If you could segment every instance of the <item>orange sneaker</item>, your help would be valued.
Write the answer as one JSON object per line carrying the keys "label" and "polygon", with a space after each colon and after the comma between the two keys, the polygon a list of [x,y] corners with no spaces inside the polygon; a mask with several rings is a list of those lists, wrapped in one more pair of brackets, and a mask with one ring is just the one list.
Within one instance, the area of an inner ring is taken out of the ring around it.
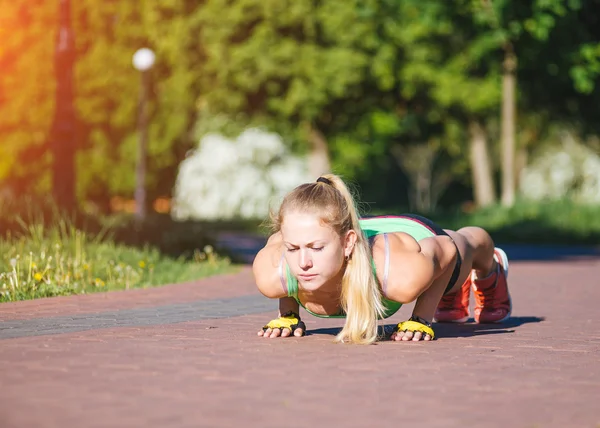
{"label": "orange sneaker", "polygon": [[495,248],[494,257],[497,263],[497,270],[485,278],[477,279],[473,270],[472,275],[472,287],[474,292],[475,302],[474,317],[476,323],[499,323],[505,321],[510,317],[512,309],[512,304],[507,284],[508,270],[509,265],[507,256],[505,252],[499,248]]}
{"label": "orange sneaker", "polygon": [[469,276],[463,284],[460,290],[456,292],[444,295],[439,303],[434,316],[434,322],[451,323],[462,323],[467,321],[469,317],[469,302],[471,286],[471,277]]}

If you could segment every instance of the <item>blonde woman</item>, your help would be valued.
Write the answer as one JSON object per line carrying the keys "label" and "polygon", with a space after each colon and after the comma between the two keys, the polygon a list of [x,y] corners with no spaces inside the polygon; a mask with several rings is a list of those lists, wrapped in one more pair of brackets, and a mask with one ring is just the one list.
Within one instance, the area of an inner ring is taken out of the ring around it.
{"label": "blonde woman", "polygon": [[316,182],[302,184],[286,195],[278,211],[272,218],[274,232],[253,261],[253,273],[260,292],[268,298],[279,299],[279,316],[261,329],[257,335],[267,338],[303,336],[306,329],[298,314],[300,304],[310,314],[320,317],[344,317],[346,323],[336,338],[337,342],[364,344],[372,343],[378,339],[377,328],[378,320],[391,316],[404,304],[416,301],[411,319],[397,325],[390,339],[397,341],[434,340],[433,322],[465,322],[469,316],[469,296],[472,288],[476,301],[473,319],[479,323],[501,322],[509,318],[512,306],[507,286],[508,261],[505,253],[494,245],[488,233],[479,227],[467,227],[457,231],[443,230],[428,219],[412,215],[359,219],[355,203],[349,190],[340,177],[329,174],[318,178]]}

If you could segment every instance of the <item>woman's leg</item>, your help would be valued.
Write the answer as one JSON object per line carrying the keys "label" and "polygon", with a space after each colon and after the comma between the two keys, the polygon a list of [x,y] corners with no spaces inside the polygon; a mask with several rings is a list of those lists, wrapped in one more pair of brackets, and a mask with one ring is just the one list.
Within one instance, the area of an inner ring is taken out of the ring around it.
{"label": "woman's leg", "polygon": [[[475,300],[475,306],[474,317],[476,322],[485,323],[492,323],[505,321],[510,316],[512,309],[512,304],[508,288],[506,274],[508,270],[508,263],[504,252],[494,247],[494,243],[491,237],[484,229],[477,227],[465,227],[453,233],[448,233],[460,242],[462,237],[468,246],[466,252],[470,252],[471,256],[470,265],[475,275],[467,276],[464,282],[454,286],[450,293],[461,292],[454,294],[455,298],[462,293],[463,297],[468,291],[467,287],[473,289]],[[444,309],[448,314],[451,309],[449,302],[464,309],[464,298],[460,304],[458,298],[452,299],[453,295],[451,294],[443,298],[437,311],[441,313]]]}
{"label": "woman's leg", "polygon": [[[466,227],[457,231],[445,230],[448,235],[453,239],[462,261],[460,273],[456,282],[443,298],[440,305],[444,303],[444,299],[450,300],[451,306],[445,309],[453,310],[462,318],[466,313],[468,319],[468,296],[472,283],[471,273],[474,269],[477,278],[482,278],[486,285],[493,284],[487,288],[495,287],[497,268],[498,264],[494,257],[495,252],[493,240],[484,229],[477,227]],[[431,313],[440,300],[452,275],[453,268],[449,267],[447,271],[433,282],[431,286],[418,298],[412,314],[427,320],[431,319]],[[493,297],[489,298],[490,294],[487,289],[488,296],[487,300],[482,297],[482,290],[475,290],[477,303],[475,310],[475,320],[480,322],[482,312],[492,314],[491,319],[506,318],[505,303],[498,313],[498,308],[494,306],[494,299],[498,300],[498,293],[495,292]],[[421,340],[425,335],[408,331],[395,333],[392,336],[392,340]],[[501,292],[499,298],[504,301],[503,295],[508,293],[504,279],[504,292],[502,287],[498,288]],[[466,291],[467,299],[461,298],[460,294]],[[452,307],[452,304],[459,304],[461,308]],[[483,316],[487,322],[498,322],[496,321],[487,321],[490,317]],[[475,283],[476,287],[480,281],[476,279]],[[438,312],[436,312],[436,321],[438,318]],[[489,307],[485,307],[486,300]]]}
{"label": "woman's leg", "polygon": [[494,259],[494,243],[490,235],[483,229],[479,227],[465,227],[458,230],[457,233],[465,237],[471,250],[472,258],[471,266],[475,271],[478,278],[483,278],[489,275],[496,267],[496,262]]}

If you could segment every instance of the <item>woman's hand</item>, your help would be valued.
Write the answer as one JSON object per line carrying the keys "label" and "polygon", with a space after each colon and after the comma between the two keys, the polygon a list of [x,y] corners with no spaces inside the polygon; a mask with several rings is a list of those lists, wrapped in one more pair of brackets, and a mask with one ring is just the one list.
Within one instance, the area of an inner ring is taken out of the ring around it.
{"label": "woman's hand", "polygon": [[430,324],[432,323],[420,317],[413,315],[409,320],[398,324],[391,336],[391,340],[396,341],[421,341],[419,340],[430,341],[435,337],[435,333]]}
{"label": "woman's hand", "polygon": [[391,340],[396,341],[428,341],[432,340],[431,335],[417,331],[416,332],[410,331],[402,332],[404,331],[398,331],[391,334]]}
{"label": "woman's hand", "polygon": [[283,337],[287,337],[293,335],[296,337],[300,337],[304,335],[306,330],[306,326],[300,319],[299,315],[293,311],[288,311],[278,318],[271,321],[258,332],[258,336],[270,338]]}
{"label": "woman's hand", "polygon": [[[267,338],[287,337],[292,335],[291,329],[287,328],[267,328],[269,329],[262,330],[262,329],[258,332],[258,336],[261,336]],[[298,337],[302,337],[305,332],[302,328],[297,328],[293,331],[293,336]]]}

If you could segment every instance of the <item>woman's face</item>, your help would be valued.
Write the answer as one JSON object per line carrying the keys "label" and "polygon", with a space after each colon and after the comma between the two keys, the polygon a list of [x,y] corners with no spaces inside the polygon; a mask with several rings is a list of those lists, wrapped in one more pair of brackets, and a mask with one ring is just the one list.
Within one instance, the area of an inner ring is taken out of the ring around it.
{"label": "woman's face", "polygon": [[349,231],[344,237],[340,237],[331,227],[321,222],[319,216],[313,213],[307,213],[294,211],[286,214],[281,229],[285,250],[285,257],[292,273],[297,278],[301,288],[310,291],[318,289],[329,280],[337,276],[344,265],[344,258],[350,255],[356,239],[355,231]]}

